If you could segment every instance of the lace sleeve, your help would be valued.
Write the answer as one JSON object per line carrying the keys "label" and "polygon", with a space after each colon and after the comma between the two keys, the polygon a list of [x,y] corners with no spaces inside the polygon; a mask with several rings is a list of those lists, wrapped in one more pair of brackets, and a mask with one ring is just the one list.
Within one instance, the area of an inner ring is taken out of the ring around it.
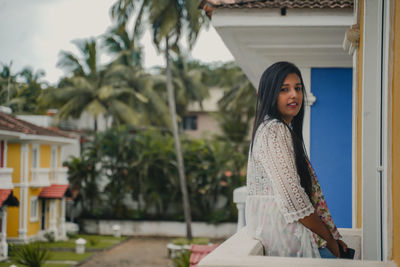
{"label": "lace sleeve", "polygon": [[307,216],[314,212],[314,208],[304,190],[300,184],[300,178],[297,173],[295,163],[293,147],[291,135],[289,130],[283,123],[276,121],[269,123],[268,130],[263,131],[261,143],[261,156],[260,160],[263,166],[271,178],[274,193],[279,207],[287,223],[291,223]]}
{"label": "lace sleeve", "polygon": [[339,232],[335,224],[328,208],[325,200],[318,180],[314,170],[313,169],[309,161],[308,163],[312,178],[312,194],[311,199],[314,206],[317,214],[327,227],[330,231],[334,239],[341,239],[342,237]]}

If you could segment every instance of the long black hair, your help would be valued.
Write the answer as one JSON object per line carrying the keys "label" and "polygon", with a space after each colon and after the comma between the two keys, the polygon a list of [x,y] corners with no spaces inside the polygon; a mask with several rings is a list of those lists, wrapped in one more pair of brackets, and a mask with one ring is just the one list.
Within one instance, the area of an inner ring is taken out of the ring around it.
{"label": "long black hair", "polygon": [[[306,93],[301,73],[299,69],[292,63],[288,62],[277,62],[266,69],[262,75],[260,80],[257,99],[256,112],[253,129],[251,148],[252,150],[255,134],[258,128],[264,121],[266,118],[266,114],[270,118],[279,120],[287,126],[291,133],[294,149],[297,172],[300,177],[301,186],[303,187],[309,198],[311,198],[312,182],[311,176],[307,161],[307,154],[304,146],[302,130],[303,129],[304,107],[306,100]],[[279,92],[284,81],[288,74],[298,74],[302,85],[303,99],[303,103],[298,114],[293,119],[291,122],[291,128],[286,124],[278,110],[277,104]]]}

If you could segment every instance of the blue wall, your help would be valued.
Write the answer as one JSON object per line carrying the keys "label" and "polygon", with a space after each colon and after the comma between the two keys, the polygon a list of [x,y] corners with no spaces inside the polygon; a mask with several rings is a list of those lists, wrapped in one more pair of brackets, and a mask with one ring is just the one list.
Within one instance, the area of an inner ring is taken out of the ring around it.
{"label": "blue wall", "polygon": [[311,71],[311,91],[316,97],[316,101],[311,108],[311,128],[310,147],[311,161],[321,185],[322,191],[337,227],[342,227],[351,228],[352,224],[352,111],[352,68],[313,68]]}

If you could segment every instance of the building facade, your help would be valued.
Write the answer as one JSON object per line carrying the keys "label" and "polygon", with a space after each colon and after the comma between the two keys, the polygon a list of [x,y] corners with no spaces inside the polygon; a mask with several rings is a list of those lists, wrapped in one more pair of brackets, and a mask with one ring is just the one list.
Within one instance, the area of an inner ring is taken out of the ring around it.
{"label": "building facade", "polygon": [[55,240],[65,238],[65,214],[66,198],[68,191],[67,169],[62,167],[61,158],[62,150],[65,145],[77,143],[79,141],[64,132],[54,129],[50,129],[41,127],[16,118],[9,114],[0,111],[0,141],[4,149],[4,170],[13,188],[13,193],[20,206],[6,207],[7,217],[3,222],[3,234],[7,236],[7,240],[15,242],[28,242],[32,240],[44,238],[45,235],[53,236]]}

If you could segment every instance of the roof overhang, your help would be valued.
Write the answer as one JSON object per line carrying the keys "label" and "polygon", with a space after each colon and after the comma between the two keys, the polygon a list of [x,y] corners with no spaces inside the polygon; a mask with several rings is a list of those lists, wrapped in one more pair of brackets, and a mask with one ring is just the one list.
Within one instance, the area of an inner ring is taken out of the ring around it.
{"label": "roof overhang", "polygon": [[19,142],[24,141],[35,141],[40,143],[44,143],[65,144],[75,144],[79,142],[79,139],[75,138],[60,137],[41,135],[27,134],[19,132],[10,131],[4,130],[0,130],[0,138]]}
{"label": "roof overhang", "polygon": [[68,184],[66,185],[52,184],[52,185],[43,188],[39,195],[39,198],[56,199],[60,199],[64,197],[71,197],[71,191],[69,190],[69,186]]}
{"label": "roof overhang", "polygon": [[278,61],[290,61],[301,67],[352,67],[352,57],[343,50],[343,42],[346,30],[353,24],[353,10],[349,8],[341,9],[288,9],[286,15],[282,15],[279,8],[248,9],[218,8],[213,10],[212,23],[239,65],[243,70],[257,89],[261,73],[271,64]]}

